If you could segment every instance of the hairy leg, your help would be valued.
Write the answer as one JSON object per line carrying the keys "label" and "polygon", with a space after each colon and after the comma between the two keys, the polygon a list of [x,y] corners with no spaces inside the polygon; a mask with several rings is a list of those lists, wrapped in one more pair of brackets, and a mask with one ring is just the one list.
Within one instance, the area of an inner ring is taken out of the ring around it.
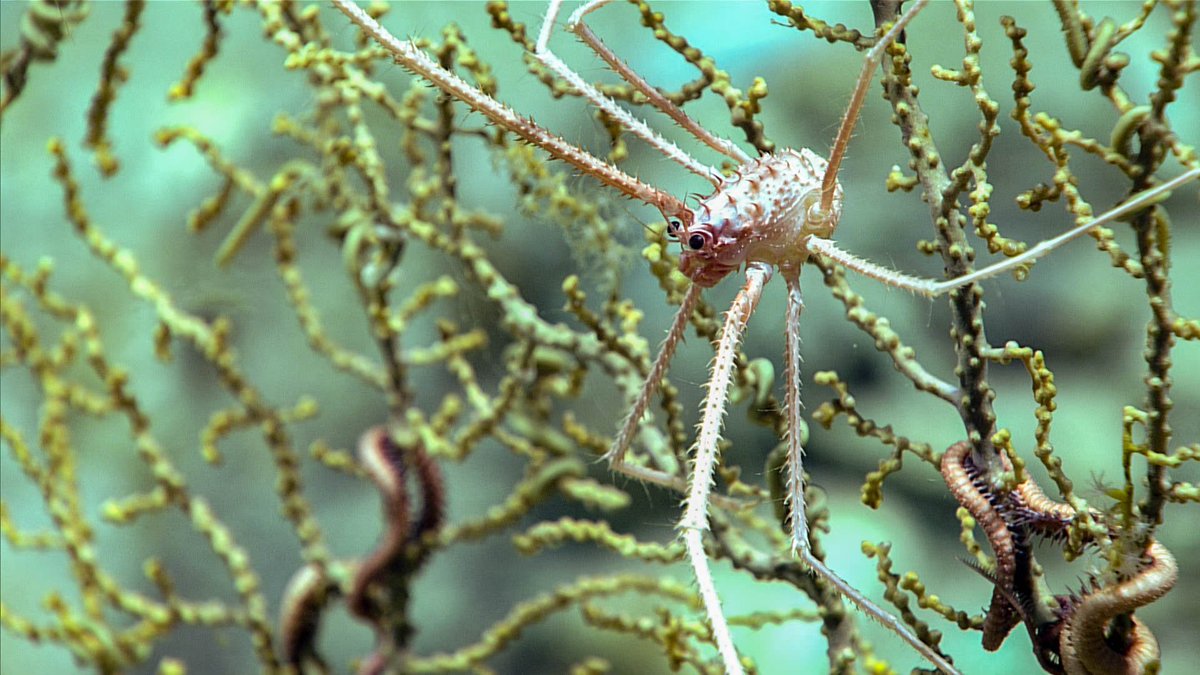
{"label": "hairy leg", "polygon": [[630,197],[647,203],[666,213],[681,213],[685,208],[678,199],[627,174],[610,164],[571,144],[479,90],[436,63],[410,41],[400,40],[350,0],[332,0],[333,4],[366,34],[378,43],[399,65],[428,81],[449,95],[463,102],[499,126],[519,136],[527,142],[548,152],[551,156],[566,162]]}
{"label": "hairy leg", "polygon": [[909,628],[893,615],[867,598],[813,555],[810,544],[804,493],[802,450],[799,431],[801,421],[800,374],[801,351],[798,321],[804,305],[798,278],[787,278],[788,288],[786,318],[786,378],[785,406],[788,420],[787,457],[789,513],[793,550],[803,563],[837,589],[839,593],[864,613],[890,630],[948,675],[958,672],[946,659],[920,640]]}
{"label": "hairy leg", "polygon": [[610,468],[642,481],[652,483],[682,492],[686,489],[686,485],[680,476],[648,467],[629,463],[624,459],[629,447],[632,443],[651,399],[660,386],[676,348],[682,339],[690,318],[700,298],[701,287],[694,284],[689,287],[638,395],[626,416],[612,445],[604,457],[610,463]]}
{"label": "hairy leg", "polygon": [[853,271],[891,286],[930,297],[935,297],[973,282],[989,279],[1024,264],[1038,259],[1063,245],[1096,228],[1152,205],[1161,199],[1164,193],[1200,177],[1200,169],[1192,169],[1171,180],[1141,192],[1117,206],[1057,236],[1039,243],[1023,253],[956,278],[944,280],[925,279],[902,273],[855,256],[839,248],[831,240],[812,237],[805,243],[810,252],[821,254]]}
{"label": "hairy leg", "polygon": [[709,181],[716,187],[720,187],[722,176],[719,171],[700,162],[650,128],[642,121],[635,118],[617,103],[600,92],[568,66],[549,49],[549,39],[557,16],[561,9],[562,0],[551,0],[535,46],[535,57],[578,91],[594,105],[635,135],[656,149],[666,157]]}
{"label": "hairy leg", "polygon": [[759,263],[752,263],[747,270],[747,280],[728,310],[711,369],[698,436],[695,444],[694,461],[684,514],[679,526],[710,624],[727,672],[732,675],[743,672],[724,617],[703,546],[703,533],[709,529],[707,510],[716,467],[718,446],[737,349],[749,319],[759,300],[764,286],[772,275],[772,267]]}
{"label": "hairy leg", "polygon": [[615,72],[646,97],[650,103],[703,143],[716,151],[726,155],[741,164],[748,162],[751,158],[735,144],[710,132],[690,117],[678,106],[665,97],[638,74],[634,71],[599,39],[584,22],[584,16],[608,4],[613,0],[590,0],[574,11],[566,23],[566,29],[576,35],[595,52]]}
{"label": "hairy leg", "polygon": [[897,39],[907,25],[927,4],[929,0],[917,0],[875,44],[865,57],[851,97],[851,101],[842,119],[829,156],[826,172],[822,182],[822,198],[820,204],[821,212],[827,214],[832,213],[832,203],[836,192],[835,185],[840,166],[861,111],[874,71],[887,47]]}

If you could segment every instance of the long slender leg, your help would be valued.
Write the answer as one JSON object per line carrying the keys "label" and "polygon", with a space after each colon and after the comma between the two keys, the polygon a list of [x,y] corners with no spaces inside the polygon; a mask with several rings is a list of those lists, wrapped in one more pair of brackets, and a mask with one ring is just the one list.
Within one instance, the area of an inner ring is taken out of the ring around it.
{"label": "long slender leg", "polygon": [[761,296],[763,287],[772,274],[772,267],[759,263],[752,263],[746,272],[747,282],[736,297],[727,313],[710,374],[699,432],[695,446],[695,458],[684,514],[679,526],[711,627],[728,675],[741,675],[743,671],[720,605],[703,545],[703,532],[709,529],[707,510],[717,459],[717,451],[736,351],[748,321]]}
{"label": "long slender leg", "polygon": [[692,284],[689,288],[653,363],[649,374],[636,400],[624,420],[620,430],[605,457],[609,462],[612,469],[646,482],[650,482],[683,492],[686,487],[680,477],[669,473],[627,463],[624,457],[633,440],[650,400],[659,387],[676,348],[681,340],[701,294],[701,286]]}
{"label": "long slender leg", "polygon": [[535,46],[535,57],[569,83],[594,105],[668,158],[711,182],[717,188],[722,182],[722,174],[714,168],[699,162],[674,144],[651,129],[642,121],[637,119],[614,101],[597,90],[550,51],[548,44],[553,25],[561,8],[562,0],[551,0]]}
{"label": "long slender leg", "polygon": [[664,213],[682,213],[686,208],[678,199],[627,174],[608,163],[571,144],[467,83],[455,74],[443,68],[410,42],[398,39],[369,15],[350,0],[332,0],[333,4],[356,25],[379,44],[403,67],[428,81],[482,114],[494,123],[577,168],[632,198],[638,199],[656,207]]}
{"label": "long slender leg", "polygon": [[798,274],[786,275],[787,289],[787,301],[785,319],[786,343],[785,366],[785,410],[787,417],[787,484],[788,492],[785,497],[790,506],[789,514],[793,551],[808,547],[809,535],[804,486],[803,463],[803,451],[800,431],[802,414],[800,365],[802,361],[799,330],[799,319],[804,306]]}
{"label": "long slender leg", "polygon": [[790,275],[787,279],[788,295],[786,314],[786,379],[785,406],[789,425],[787,441],[788,457],[787,463],[791,529],[793,549],[803,563],[834,586],[844,597],[866,614],[892,631],[945,673],[951,675],[958,672],[946,659],[920,640],[910,629],[893,615],[872,602],[813,555],[810,547],[804,495],[802,450],[799,432],[801,417],[800,384],[800,367],[801,358],[799,328],[799,317],[804,306],[798,276]]}
{"label": "long slender leg", "polygon": [[1095,228],[1156,203],[1164,193],[1200,177],[1200,169],[1192,169],[1171,180],[1143,191],[1119,205],[1059,235],[1039,243],[1021,254],[956,278],[945,280],[925,279],[905,274],[863,259],[840,249],[830,240],[813,237],[807,240],[805,245],[810,251],[824,255],[858,273],[895,287],[930,297],[935,297],[970,283],[994,277],[1025,263],[1031,262]]}
{"label": "long slender leg", "polygon": [[[609,463],[610,469],[641,481],[654,484],[682,493],[687,492],[687,484],[681,476],[669,472],[627,462],[625,457],[637,431],[651,399],[661,385],[675,350],[682,339],[690,318],[701,295],[702,288],[694,283],[689,288],[653,363],[649,374],[625,419],[612,445],[604,457]],[[721,495],[711,495],[712,504],[728,509],[740,509],[754,504]]]}
{"label": "long slender leg", "polygon": [[884,51],[890,44],[896,40],[905,27],[927,4],[929,0],[917,0],[911,8],[900,17],[887,33],[880,37],[865,58],[847,109],[840,124],[830,155],[822,185],[821,212],[828,214],[832,212],[832,202],[836,192],[835,185],[840,166],[862,108],[874,72]]}
{"label": "long slender leg", "polygon": [[597,53],[609,66],[613,70],[647,98],[649,102],[687,131],[711,148],[743,164],[749,161],[750,157],[735,144],[710,132],[686,114],[681,108],[665,97],[634,71],[599,39],[584,22],[584,16],[608,4],[613,0],[590,0],[574,11],[569,18],[566,26],[567,30],[575,34]]}

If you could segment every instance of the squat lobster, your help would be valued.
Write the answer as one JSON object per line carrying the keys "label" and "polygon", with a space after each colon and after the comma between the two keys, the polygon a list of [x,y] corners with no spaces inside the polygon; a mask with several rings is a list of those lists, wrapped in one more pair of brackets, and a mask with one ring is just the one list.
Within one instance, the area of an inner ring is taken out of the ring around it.
{"label": "squat lobster", "polygon": [[[795,555],[863,611],[893,631],[945,673],[957,672],[947,659],[918,638],[906,625],[865,597],[811,553],[805,509],[801,442],[797,430],[801,423],[799,318],[803,305],[798,273],[810,254],[823,255],[855,271],[899,288],[932,297],[1025,264],[1091,229],[1152,204],[1163,192],[1200,176],[1197,168],[1139,194],[1121,205],[1022,254],[964,276],[942,281],[918,279],[858,258],[840,249],[829,239],[840,219],[843,195],[836,178],[875,68],[883,54],[929,0],[919,0],[882,35],[868,52],[828,160],[807,149],[787,150],[752,158],[734,144],[707,131],[635,73],[590,31],[583,18],[611,0],[589,0],[569,17],[566,26],[653,105],[702,142],[740,165],[731,177],[700,162],[637,119],[574,72],[548,48],[562,0],[551,0],[536,43],[534,56],[615,121],[677,163],[713,184],[714,191],[694,208],[573,145],[498,102],[437,64],[410,42],[399,40],[349,0],[333,0],[334,4],[405,67],[486,116],[490,120],[622,193],[659,209],[668,224],[667,234],[681,243],[680,271],[692,281],[640,392],[606,456],[614,469],[645,481],[687,491],[685,510],[679,526],[726,672],[744,672],[724,618],[703,547],[703,532],[709,528],[707,513],[724,412],[738,344],[767,283],[777,268],[787,285],[786,338],[787,499],[790,505],[790,534]],[[747,280],[727,312],[707,388],[689,485],[683,486],[675,475],[624,461],[649,401],[658,387],[703,290],[743,267]]]}

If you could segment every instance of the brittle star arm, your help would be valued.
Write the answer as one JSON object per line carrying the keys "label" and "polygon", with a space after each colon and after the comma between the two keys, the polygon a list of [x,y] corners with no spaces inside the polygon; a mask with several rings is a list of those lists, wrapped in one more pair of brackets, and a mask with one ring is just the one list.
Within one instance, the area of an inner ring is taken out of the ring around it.
{"label": "brittle star arm", "polygon": [[573,145],[469,84],[431,59],[411,42],[398,39],[363,10],[350,0],[332,0],[333,4],[355,24],[389,53],[399,65],[423,78],[488,118],[492,122],[590,175],[630,197],[651,204],[664,213],[682,213],[685,207],[678,199],[645,183],[602,160]]}
{"label": "brittle star arm", "polygon": [[1168,181],[1143,191],[1128,200],[1096,217],[1088,220],[1061,234],[1041,242],[1021,254],[956,278],[945,280],[936,280],[920,278],[865,260],[838,248],[833,241],[811,236],[804,245],[812,252],[818,253],[864,276],[881,281],[885,284],[930,297],[935,297],[965,285],[990,278],[1035,260],[1091,230],[1152,205],[1161,199],[1164,193],[1200,177],[1200,169],[1192,169]]}
{"label": "brittle star arm", "polygon": [[1173,556],[1161,543],[1152,540],[1145,553],[1151,562],[1131,578],[1084,595],[1065,620],[1060,639],[1062,661],[1067,673],[1135,673],[1151,672],[1151,666],[1159,662],[1160,652],[1156,639],[1147,626],[1137,619],[1133,619],[1133,641],[1123,654],[1115,650],[1106,639],[1106,629],[1116,616],[1129,613],[1156,600],[1172,589],[1178,578],[1178,566]]}
{"label": "brittle star arm", "polygon": [[[965,508],[983,530],[995,557],[995,569],[989,577],[995,586],[990,604],[984,620],[982,642],[983,647],[990,652],[998,649],[1019,619],[1015,607],[1006,595],[1012,585],[1017,566],[1016,544],[1007,523],[981,491],[967,467],[966,462],[972,449],[970,443],[963,441],[950,446],[943,454],[941,462],[941,473],[948,488],[960,505]],[[1011,469],[1006,455],[1001,455],[1007,469]]]}

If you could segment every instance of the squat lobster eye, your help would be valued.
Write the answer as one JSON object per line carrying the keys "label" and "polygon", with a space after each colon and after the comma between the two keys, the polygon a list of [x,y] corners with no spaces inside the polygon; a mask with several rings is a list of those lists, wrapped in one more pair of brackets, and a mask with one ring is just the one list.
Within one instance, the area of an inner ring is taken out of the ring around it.
{"label": "squat lobster eye", "polygon": [[667,217],[668,233],[672,236],[678,236],[680,231],[683,229],[683,220],[676,216]]}
{"label": "squat lobster eye", "polygon": [[701,234],[697,233],[690,236],[688,240],[688,246],[694,250],[700,250],[706,246],[708,238]]}

